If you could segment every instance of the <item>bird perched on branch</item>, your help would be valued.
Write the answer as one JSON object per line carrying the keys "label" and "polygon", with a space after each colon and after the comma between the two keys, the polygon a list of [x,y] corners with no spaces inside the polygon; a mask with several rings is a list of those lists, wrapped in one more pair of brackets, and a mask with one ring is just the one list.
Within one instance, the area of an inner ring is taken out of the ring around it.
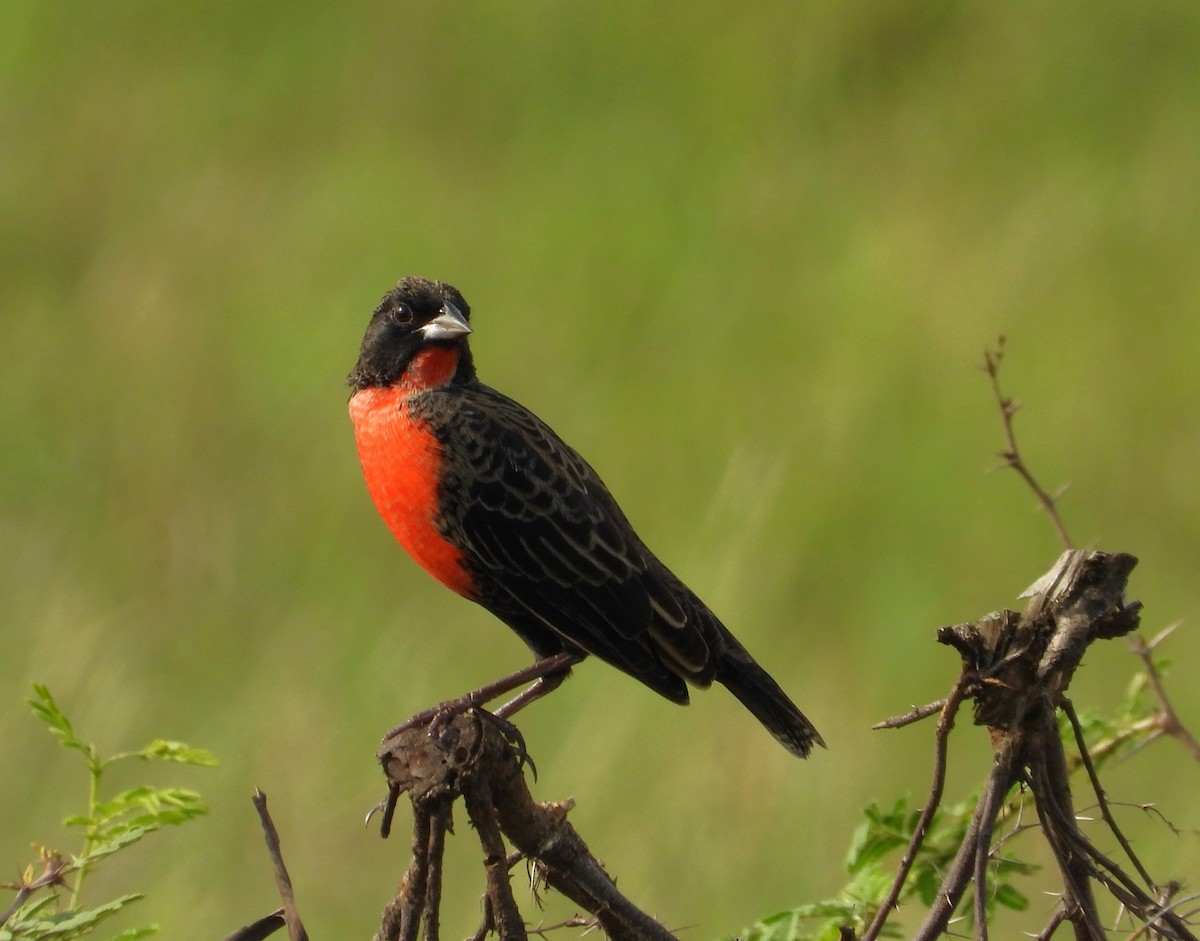
{"label": "bird perched on branch", "polygon": [[493,613],[525,641],[536,657],[533,665],[409,721],[435,721],[439,715],[481,705],[528,682],[530,686],[492,713],[503,718],[559,685],[574,664],[591,654],[624,671],[675,703],[688,703],[688,684],[704,689],[715,680],[727,687],[786,749],[801,757],[822,741],[816,729],[700,599],[646,548],[593,468],[532,412],[478,380],[468,340],[470,309],[462,295],[449,284],[412,276],[397,283],[374,311],[348,382],[353,388],[349,407],[366,484],[379,513],[407,552],[438,581]]}

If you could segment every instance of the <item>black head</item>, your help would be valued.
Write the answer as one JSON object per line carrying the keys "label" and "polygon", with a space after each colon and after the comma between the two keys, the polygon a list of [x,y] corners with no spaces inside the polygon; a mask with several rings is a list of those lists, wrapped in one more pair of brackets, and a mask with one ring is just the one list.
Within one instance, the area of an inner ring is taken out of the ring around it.
{"label": "black head", "polygon": [[358,362],[348,377],[348,384],[358,389],[374,386],[390,386],[401,376],[416,353],[429,344],[457,344],[461,350],[456,376],[471,377],[474,372],[466,336],[471,332],[468,323],[471,309],[458,290],[446,283],[413,276],[402,279],[383,299],[375,310],[362,342]]}

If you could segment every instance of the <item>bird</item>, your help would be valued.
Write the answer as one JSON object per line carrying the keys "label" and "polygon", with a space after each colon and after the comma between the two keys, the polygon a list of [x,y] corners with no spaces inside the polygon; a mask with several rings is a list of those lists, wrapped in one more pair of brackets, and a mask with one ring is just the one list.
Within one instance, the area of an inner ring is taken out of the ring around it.
{"label": "bird", "polygon": [[534,653],[534,663],[463,697],[426,711],[396,730],[489,702],[526,684],[530,685],[490,714],[503,719],[560,685],[575,665],[591,655],[623,671],[675,704],[688,704],[690,687],[725,686],[787,751],[802,758],[824,742],[814,726],[701,599],[647,548],[593,467],[528,408],[479,381],[469,343],[471,309],[462,294],[448,283],[414,276],[402,278],[374,309],[348,382],[352,390],[348,405],[367,490],[384,522],[411,557],[440,583],[486,609],[516,633]]}

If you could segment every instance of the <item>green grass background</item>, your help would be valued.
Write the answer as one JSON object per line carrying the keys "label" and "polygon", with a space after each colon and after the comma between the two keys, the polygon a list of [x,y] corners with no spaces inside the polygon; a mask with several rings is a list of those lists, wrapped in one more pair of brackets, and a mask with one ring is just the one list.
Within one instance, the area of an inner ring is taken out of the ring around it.
{"label": "green grass background", "polygon": [[[540,768],[539,797],[578,799],[573,820],[633,898],[692,938],[709,938],[841,886],[841,862],[861,805],[927,789],[931,727],[872,733],[870,723],[946,693],[958,667],[933,630],[1011,604],[1060,549],[1016,475],[990,472],[1003,439],[979,360],[1001,332],[1010,337],[1004,384],[1027,404],[1017,419],[1026,455],[1049,488],[1070,482],[1061,508],[1077,542],[1139,555],[1132,586],[1153,629],[1181,619],[1170,684],[1185,718],[1200,726],[1197,574],[1200,353],[1200,8],[1185,2],[725,4],[60,2],[10,0],[0,5],[0,733],[0,859],[12,871],[34,841],[65,844],[57,820],[83,803],[84,780],[21,704],[31,681],[47,682],[82,732],[111,752],[161,735],[209,747],[224,761],[217,771],[130,769],[116,787],[153,775],[202,790],[212,816],[139,847],[107,888],[149,892],[139,916],[181,941],[217,938],[277,904],[249,794],[266,790],[313,937],[368,937],[403,867],[408,836],[383,843],[360,819],[382,791],[372,752],[381,732],[406,715],[526,662],[525,648],[488,615],[438,587],[405,558],[374,514],[359,476],[342,386],[374,303],[400,275],[418,273],[454,282],[473,303],[482,378],[534,408],[594,462],[650,545],[716,609],[813,718],[831,747],[804,764],[788,757],[720,690],[681,710],[595,663],[520,722]],[[1110,774],[1113,799],[1157,802],[1180,835],[1130,809],[1122,817],[1162,878],[1199,875],[1197,767],[1167,741]],[[460,816],[446,909],[447,937],[467,936],[478,922],[477,843]],[[1073,691],[1080,709],[1105,709],[1120,697],[1136,664],[1119,641],[1095,647]],[[962,721],[948,796],[962,796],[989,766],[986,737]],[[1035,896],[1031,921],[1044,924],[1054,901]]]}

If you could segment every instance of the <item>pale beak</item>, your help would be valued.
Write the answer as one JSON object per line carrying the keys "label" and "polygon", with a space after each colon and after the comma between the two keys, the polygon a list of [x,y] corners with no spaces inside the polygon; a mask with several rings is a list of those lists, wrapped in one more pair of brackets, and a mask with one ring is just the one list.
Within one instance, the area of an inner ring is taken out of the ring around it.
{"label": "pale beak", "polygon": [[434,342],[445,342],[452,341],[471,333],[472,329],[463,315],[456,306],[449,301],[445,301],[438,315],[417,330],[424,340]]}

